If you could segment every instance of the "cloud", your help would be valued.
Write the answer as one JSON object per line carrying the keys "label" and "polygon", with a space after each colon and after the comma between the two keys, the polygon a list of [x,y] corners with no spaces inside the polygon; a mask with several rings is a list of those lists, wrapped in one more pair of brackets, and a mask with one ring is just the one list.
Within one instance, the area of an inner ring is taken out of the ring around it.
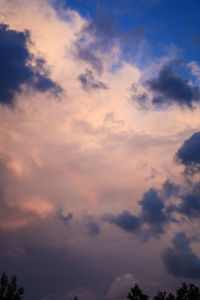
{"label": "cloud", "polygon": [[200,200],[199,195],[196,195],[189,194],[182,196],[182,201],[180,205],[178,206],[177,210],[181,213],[185,215],[186,215],[191,218],[200,217]]}
{"label": "cloud", "polygon": [[129,273],[124,273],[126,274],[121,274],[121,275],[116,277],[113,282],[112,282],[107,294],[106,297],[111,298],[126,297],[128,292],[138,281],[138,279],[133,276],[133,275]]}
{"label": "cloud", "polygon": [[82,85],[83,89],[86,89],[84,90],[88,91],[92,89],[107,89],[108,87],[102,82],[95,79],[94,76],[93,72],[90,70],[86,69],[86,72],[82,74],[80,74],[78,78]]}
{"label": "cloud", "polygon": [[120,228],[128,232],[135,232],[139,230],[140,228],[140,220],[137,216],[133,215],[128,211],[123,211],[123,212],[116,216],[110,215],[108,213],[108,215],[104,217],[104,220],[108,221],[109,223],[117,225]]}
{"label": "cloud", "polygon": [[168,221],[167,217],[164,212],[164,204],[160,198],[159,198],[156,190],[151,188],[149,191],[144,194],[142,200],[138,203],[140,204],[142,209],[141,212],[141,220],[143,224],[145,223],[149,225],[148,233],[154,236],[158,236],[162,233],[164,233],[164,228]]}
{"label": "cloud", "polygon": [[116,225],[120,228],[130,233],[136,233],[140,235],[143,239],[148,240],[152,236],[158,238],[161,234],[165,233],[165,228],[171,219],[170,213],[168,211],[160,197],[159,198],[158,193],[155,189],[151,188],[150,190],[145,193],[140,201],[138,202],[141,207],[141,211],[138,215],[134,215],[127,210],[123,211],[119,214],[115,216],[111,214],[104,215],[104,220]]}
{"label": "cloud", "polygon": [[176,157],[177,161],[184,165],[186,168],[186,173],[187,171],[191,173],[192,173],[199,170],[200,164],[200,150],[199,152],[200,146],[200,132],[196,132],[190,137],[186,140],[185,140],[183,144],[178,151],[177,150]]}
{"label": "cloud", "polygon": [[54,206],[46,200],[41,198],[42,197],[34,196],[29,199],[26,199],[26,200],[19,203],[19,206],[22,211],[29,213],[29,212],[34,213],[38,216],[42,218],[44,218],[48,216],[49,215],[54,213]]}
{"label": "cloud", "polygon": [[192,61],[188,63],[187,66],[188,67],[191,69],[192,76],[193,74],[197,79],[197,81],[200,81],[200,68],[199,64],[195,61]]}
{"label": "cloud", "polygon": [[184,232],[181,232],[177,233],[172,242],[173,242],[173,248],[171,247],[167,248],[162,254],[162,258],[168,272],[177,277],[192,278],[200,278],[200,259],[193,252],[190,246],[190,242],[192,241],[188,238]]}
{"label": "cloud", "polygon": [[177,195],[180,190],[180,186],[176,184],[175,184],[168,179],[169,180],[166,180],[163,184],[161,193],[163,198],[167,198],[167,199],[173,196],[177,196]]}
{"label": "cloud", "polygon": [[103,68],[103,65],[101,59],[96,56],[91,50],[83,46],[78,43],[77,44],[77,52],[76,54],[79,59],[85,61],[90,64],[92,68],[100,72],[102,72]]}
{"label": "cloud", "polygon": [[120,31],[117,25],[116,20],[108,16],[103,13],[98,13],[94,19],[88,20],[80,31],[78,35],[78,39],[74,42],[75,50],[75,55],[78,59],[83,61],[99,73],[101,73],[105,70],[105,66],[108,65],[116,60],[115,58],[118,58],[120,51],[118,46],[119,40]]}
{"label": "cloud", "polygon": [[68,223],[72,220],[73,216],[72,213],[68,213],[67,215],[64,215],[62,209],[61,209],[57,211],[57,217],[65,224],[63,225],[68,225]]}
{"label": "cloud", "polygon": [[14,231],[29,226],[54,215],[55,210],[53,204],[48,201],[45,197],[32,194],[31,196],[25,192],[21,194],[19,192],[20,179],[16,176],[12,169],[0,160],[0,231]]}
{"label": "cloud", "polygon": [[99,224],[92,220],[88,220],[88,222],[86,222],[87,228],[88,228],[88,232],[91,237],[94,237],[100,234],[101,232],[101,230]]}
{"label": "cloud", "polygon": [[119,30],[115,19],[107,16],[103,13],[99,13],[95,18],[96,19],[91,19],[83,28],[81,34],[82,35],[88,35],[93,36],[95,41],[90,44],[91,49],[96,50],[100,50],[104,52],[108,51],[109,50],[113,47],[115,39],[118,38]]}
{"label": "cloud", "polygon": [[[111,294],[120,292],[117,286],[122,286],[121,282],[132,282],[132,278],[122,274],[139,274],[143,278],[159,281],[162,276],[163,269],[157,258],[165,244],[150,237],[159,237],[163,233],[163,242],[167,240],[167,217],[162,196],[159,190],[166,178],[174,179],[178,169],[172,158],[182,137],[186,135],[188,126],[191,133],[199,123],[199,113],[197,108],[192,116],[192,110],[181,111],[175,107],[170,111],[162,113],[138,111],[129,101],[129,87],[135,82],[138,88],[136,92],[142,97],[146,89],[141,87],[139,83],[144,73],[131,63],[117,60],[118,65],[116,69],[105,68],[114,61],[109,51],[103,51],[103,43],[109,42],[108,48],[112,52],[114,47],[118,55],[122,49],[118,45],[118,37],[114,33],[114,42],[105,36],[103,32],[96,35],[94,27],[90,28],[88,20],[82,18],[77,12],[63,9],[61,16],[49,5],[50,1],[0,0],[0,16],[5,15],[9,26],[8,30],[25,34],[25,28],[29,29],[32,44],[25,40],[24,46],[29,53],[24,65],[35,74],[29,80],[22,83],[20,92],[16,92],[18,108],[13,110],[0,106],[0,155],[12,176],[2,175],[2,188],[6,195],[1,206],[1,235],[5,235],[0,248],[0,258],[1,266],[10,272],[15,268],[15,272],[21,276],[29,299],[40,299],[46,295],[55,293],[60,300],[66,292],[83,286],[87,287],[99,297],[105,295],[111,283],[116,276],[122,279],[116,281]],[[55,93],[43,93],[42,79],[38,85],[36,78],[40,78],[40,74],[57,82],[67,93],[67,100],[64,93],[59,94],[61,101],[54,101]],[[170,180],[163,188],[166,197],[173,194],[171,201],[175,198],[175,190]],[[111,211],[106,223],[101,224],[100,217]],[[77,58],[73,51],[75,43],[81,56]],[[144,246],[141,239],[146,233],[148,240]],[[87,29],[82,35],[77,34],[82,26]],[[144,200],[143,191],[147,191],[149,200]],[[105,83],[110,89],[97,89]],[[156,187],[152,196],[149,190],[152,186]],[[90,215],[94,217],[86,220],[84,215]],[[52,73],[45,72],[47,65]],[[37,58],[39,53],[44,60]],[[141,206],[137,203],[142,197]],[[83,88],[84,82],[88,93]],[[150,206],[155,204],[155,209]],[[177,223],[174,227],[181,225]]]}
{"label": "cloud", "polygon": [[171,62],[164,65],[160,71],[157,78],[154,78],[148,81],[147,84],[154,95],[152,101],[153,104],[157,106],[163,106],[163,105],[167,106],[173,104],[183,107],[193,108],[194,103],[200,103],[200,90],[199,86],[195,86],[190,83],[187,79],[182,78],[177,74],[177,70],[173,66],[177,67],[178,62]]}
{"label": "cloud", "polygon": [[200,186],[199,182],[192,184],[192,186],[191,187],[187,187],[186,192],[180,195],[179,197],[181,200],[181,202],[177,205],[173,205],[172,211],[175,211],[188,217],[189,219],[198,218],[200,217]]}
{"label": "cloud", "polygon": [[8,26],[4,24],[0,24],[0,103],[4,105],[12,105],[14,102],[15,94],[21,92],[23,84],[27,84],[33,87],[40,92],[44,92],[48,90],[51,90],[57,93],[61,90],[56,83],[55,83],[49,78],[46,70],[45,69],[45,61],[42,59],[35,60],[35,68],[32,64],[33,60],[33,56],[29,52],[27,44],[30,43],[30,34],[28,31],[20,32],[14,30],[10,30]]}

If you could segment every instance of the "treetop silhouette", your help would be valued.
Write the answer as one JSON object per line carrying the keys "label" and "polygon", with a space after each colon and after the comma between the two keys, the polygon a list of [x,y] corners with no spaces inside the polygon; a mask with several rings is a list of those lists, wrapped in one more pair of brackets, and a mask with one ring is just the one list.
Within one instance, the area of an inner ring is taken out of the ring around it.
{"label": "treetop silhouette", "polygon": [[16,275],[11,276],[10,280],[5,272],[3,272],[0,279],[0,300],[23,300],[24,290],[22,287],[19,287],[18,288]]}
{"label": "treetop silhouette", "polygon": [[[200,300],[200,289],[193,284],[186,285],[188,284],[184,283],[183,283],[180,288],[176,290],[175,294],[169,293],[168,295],[167,292],[159,291],[157,292],[156,296],[154,296],[153,300]],[[137,284],[131,289],[132,290],[128,293],[127,298],[130,300],[148,300],[149,298],[148,296],[144,294]]]}

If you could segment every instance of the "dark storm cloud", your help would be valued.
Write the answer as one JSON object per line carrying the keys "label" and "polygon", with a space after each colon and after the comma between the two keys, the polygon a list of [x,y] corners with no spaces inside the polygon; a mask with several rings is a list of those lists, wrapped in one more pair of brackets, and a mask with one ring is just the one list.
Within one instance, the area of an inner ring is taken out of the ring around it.
{"label": "dark storm cloud", "polygon": [[63,225],[68,225],[70,221],[71,221],[73,217],[72,213],[68,213],[67,215],[64,215],[62,210],[58,210],[57,213],[57,217],[65,224]]}
{"label": "dark storm cloud", "polygon": [[195,132],[191,137],[186,140],[178,151],[177,150],[176,157],[177,161],[178,161],[186,167],[186,171],[193,172],[198,171],[200,166],[200,132]]}
{"label": "dark storm cloud", "polygon": [[87,90],[88,91],[92,89],[106,89],[108,88],[103,82],[96,80],[92,71],[87,69],[86,68],[86,72],[84,74],[80,74],[80,76],[78,78],[82,85],[83,89]]}
{"label": "dark storm cloud", "polygon": [[140,221],[139,217],[136,216],[132,214],[128,211],[123,211],[123,212],[116,216],[110,215],[105,216],[104,219],[105,220],[112,224],[114,224],[118,226],[120,228],[128,232],[134,232],[139,230],[140,228]]}
{"label": "dark storm cloud", "polygon": [[173,242],[173,248],[169,247],[163,252],[162,257],[164,263],[168,271],[168,272],[177,277],[194,278],[200,278],[200,260],[193,252],[190,246],[190,239],[186,236],[184,232],[179,232],[174,238],[172,242]]}
{"label": "dark storm cloud", "polygon": [[159,72],[158,77],[148,81],[147,84],[152,91],[154,92],[154,96],[152,100],[152,103],[158,106],[176,104],[182,107],[187,107],[192,108],[194,103],[200,103],[200,88],[191,84],[187,79],[181,78],[177,73],[178,62],[170,62],[163,67]]}
{"label": "dark storm cloud", "polygon": [[[27,47],[27,42],[31,40],[28,31],[22,32],[18,32],[14,30],[10,30],[7,25],[0,24],[0,104],[12,105],[14,102],[15,93],[20,92],[22,84],[28,84],[32,86],[39,91],[44,92],[50,89],[57,93],[61,89],[48,77],[44,67],[44,60],[40,60],[36,61],[36,65],[35,69],[31,67],[30,63],[33,58],[30,54]],[[40,69],[40,72],[37,70]]]}
{"label": "dark storm cloud", "polygon": [[164,233],[164,226],[166,225],[167,221],[167,217],[164,212],[164,204],[160,198],[159,198],[156,190],[154,189],[150,189],[149,191],[144,194],[142,200],[138,203],[140,204],[142,209],[141,212],[141,219],[142,223],[147,223],[149,226],[149,233],[153,235],[154,236],[158,236],[162,233]]}

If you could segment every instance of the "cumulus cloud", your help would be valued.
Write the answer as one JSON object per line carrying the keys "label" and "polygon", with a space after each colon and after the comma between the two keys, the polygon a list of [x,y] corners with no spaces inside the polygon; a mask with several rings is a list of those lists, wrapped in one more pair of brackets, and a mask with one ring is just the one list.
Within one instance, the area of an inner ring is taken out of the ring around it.
{"label": "cumulus cloud", "polygon": [[199,218],[200,216],[200,186],[198,181],[197,183],[193,183],[190,187],[187,187],[186,191],[181,193],[178,197],[181,201],[177,204],[174,204],[168,207],[171,209],[171,212],[177,212],[189,218],[190,220]]}
{"label": "cumulus cloud", "polygon": [[147,224],[149,225],[149,229],[148,229],[151,235],[158,236],[164,232],[164,228],[166,224],[168,221],[167,217],[165,214],[164,209],[164,205],[163,201],[159,198],[156,190],[154,189],[150,189],[149,191],[144,194],[142,200],[138,203],[140,204],[142,208],[141,213],[141,217],[142,223]]}
{"label": "cumulus cloud", "polygon": [[[138,88],[133,91],[134,95],[143,98],[151,96],[149,90],[140,85],[145,72],[136,67],[137,61],[132,64],[121,60],[121,43],[117,42],[122,37],[119,32],[115,32],[116,24],[103,19],[93,20],[83,19],[77,12],[63,8],[61,13],[54,10],[49,1],[0,0],[0,18],[10,24],[5,29],[5,34],[12,35],[18,40],[21,35],[21,48],[27,56],[18,61],[31,74],[19,82],[16,91],[12,86],[10,103],[17,101],[17,110],[12,110],[0,105],[0,157],[4,162],[8,172],[2,172],[1,181],[3,192],[0,229],[4,246],[0,247],[0,260],[2,267],[9,271],[15,266],[15,272],[22,276],[28,299],[38,299],[49,294],[60,299],[69,291],[83,286],[100,295],[105,295],[108,289],[108,283],[118,276],[110,289],[110,295],[120,293],[116,286],[127,287],[126,282],[133,283],[135,271],[150,278],[163,270],[160,264],[155,265],[156,257],[165,245],[154,239],[148,237],[159,237],[166,232],[168,220],[165,201],[170,197],[172,201],[179,189],[172,183],[179,170],[172,159],[180,140],[200,124],[198,107],[192,114],[191,110],[179,111],[175,105],[170,111],[148,113],[137,109],[129,101],[131,83]],[[59,94],[61,101],[57,101],[54,86],[51,81],[62,87],[65,92]],[[144,247],[141,240],[146,233],[148,245]],[[99,218],[109,212],[103,224]],[[167,177],[173,180],[164,184]],[[129,43],[129,36],[122,43]],[[121,230],[115,230],[114,226],[118,226]],[[132,34],[141,35],[133,30]],[[82,216],[93,216],[87,219]],[[29,33],[26,37],[25,28]],[[85,292],[85,298],[90,296]]]}
{"label": "cumulus cloud", "polygon": [[120,228],[130,233],[139,233],[144,239],[148,239],[152,236],[154,237],[158,237],[165,232],[165,228],[168,223],[171,219],[170,214],[168,214],[167,209],[161,198],[158,196],[158,192],[152,188],[145,193],[142,198],[138,203],[141,207],[141,211],[137,215],[133,215],[130,211],[124,211],[116,216],[109,214],[104,216],[104,220],[116,225]]}
{"label": "cumulus cloud", "polygon": [[42,59],[35,60],[36,65],[34,68],[32,64],[33,56],[29,52],[28,47],[28,43],[30,43],[30,33],[27,31],[23,32],[19,32],[9,28],[6,24],[0,24],[0,103],[9,105],[13,104],[14,100],[15,94],[22,90],[22,84],[27,84],[42,92],[49,90],[53,90],[54,92],[58,92],[61,90],[56,83],[51,80],[48,76],[45,70],[45,61]]}
{"label": "cumulus cloud", "polygon": [[133,215],[128,211],[124,211],[117,216],[109,215],[104,216],[104,220],[108,221],[109,223],[117,225],[120,228],[128,232],[135,232],[139,230],[140,226],[140,220],[137,216]]}
{"label": "cumulus cloud", "polygon": [[176,69],[173,66],[178,64],[175,62],[170,62],[163,66],[159,73],[157,78],[153,78],[146,83],[154,94],[152,101],[153,104],[157,106],[167,106],[173,104],[183,107],[193,108],[195,103],[199,103],[200,99],[200,90],[199,86],[195,86],[190,83],[187,79],[180,77]]}
{"label": "cumulus cloud", "polygon": [[121,275],[116,277],[113,282],[112,282],[107,294],[106,297],[112,298],[117,297],[126,297],[128,292],[139,280],[134,275],[129,273],[124,273],[126,274],[121,274]]}
{"label": "cumulus cloud", "polygon": [[75,53],[77,58],[85,62],[91,66],[95,70],[101,73],[104,68],[104,60],[102,56],[102,52],[108,52],[114,47],[114,43],[116,35],[116,25],[114,21],[109,18],[104,17],[106,16],[101,15],[101,16],[95,18],[86,23],[83,27],[79,34],[79,39],[75,43],[75,49],[76,49]]}
{"label": "cumulus cloud", "polygon": [[139,49],[143,39],[144,26],[136,26],[132,28],[127,32],[122,31],[119,27],[117,23],[116,19],[108,15],[103,12],[98,12],[95,17],[91,19],[83,26],[78,35],[78,39],[74,44],[74,53],[76,58],[87,64],[91,67],[98,73],[101,73],[107,69],[113,66],[118,65],[119,61],[123,54],[122,51],[124,50],[131,53]]}
{"label": "cumulus cloud", "polygon": [[199,195],[187,194],[182,196],[182,201],[180,205],[179,205],[177,210],[181,213],[188,216],[190,218],[200,217],[200,202]]}
{"label": "cumulus cloud", "polygon": [[97,49],[101,49],[101,51],[105,52],[109,50],[113,45],[114,40],[118,37],[119,30],[117,26],[116,19],[109,17],[102,13],[98,13],[100,14],[97,14],[96,18],[91,20],[84,26],[82,30],[81,35],[88,35],[88,34],[94,37],[95,37],[95,43],[92,43],[91,46],[94,50]]}
{"label": "cumulus cloud", "polygon": [[187,173],[187,171],[191,173],[192,173],[199,170],[200,160],[200,154],[199,150],[200,146],[200,132],[196,132],[190,137],[186,140],[185,140],[183,144],[179,149],[176,154],[176,157],[177,161],[178,161],[185,166],[186,170]]}
{"label": "cumulus cloud", "polygon": [[171,247],[168,248],[163,252],[162,257],[164,263],[168,272],[177,277],[192,278],[200,278],[200,259],[195,253],[194,254],[190,245],[191,240],[188,238],[184,232],[180,232],[178,233],[177,233],[172,242],[173,242],[173,248]]}

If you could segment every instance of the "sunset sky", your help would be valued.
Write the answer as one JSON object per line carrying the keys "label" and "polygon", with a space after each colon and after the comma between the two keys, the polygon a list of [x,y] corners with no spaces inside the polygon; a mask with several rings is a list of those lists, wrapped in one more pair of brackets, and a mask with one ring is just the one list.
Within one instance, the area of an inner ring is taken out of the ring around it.
{"label": "sunset sky", "polygon": [[80,300],[126,297],[130,288],[137,282],[148,295],[154,295],[159,288],[172,292],[184,281],[200,285],[200,19],[200,0],[0,0],[0,239],[0,272],[5,271],[10,275],[16,273],[19,282],[25,289],[25,300],[68,300],[77,295]]}

